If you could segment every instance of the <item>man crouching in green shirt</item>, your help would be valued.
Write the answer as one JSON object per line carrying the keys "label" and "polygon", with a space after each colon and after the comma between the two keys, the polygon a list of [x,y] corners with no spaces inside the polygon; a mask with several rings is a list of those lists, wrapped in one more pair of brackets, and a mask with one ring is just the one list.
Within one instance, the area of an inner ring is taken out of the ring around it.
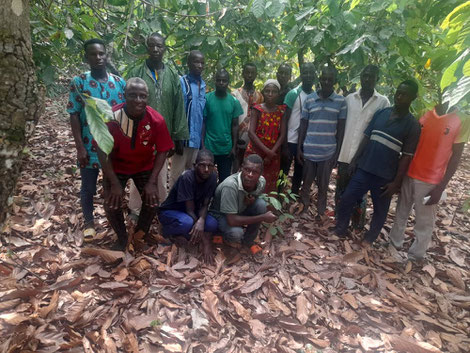
{"label": "man crouching in green shirt", "polygon": [[254,243],[261,222],[272,223],[278,218],[270,211],[267,211],[266,201],[258,197],[264,192],[266,181],[262,175],[263,169],[263,160],[258,154],[253,154],[245,157],[240,172],[233,174],[224,180],[216,189],[213,204],[210,212],[218,221],[218,227],[222,234],[225,242],[234,243],[240,243],[249,248],[254,255],[262,249]]}

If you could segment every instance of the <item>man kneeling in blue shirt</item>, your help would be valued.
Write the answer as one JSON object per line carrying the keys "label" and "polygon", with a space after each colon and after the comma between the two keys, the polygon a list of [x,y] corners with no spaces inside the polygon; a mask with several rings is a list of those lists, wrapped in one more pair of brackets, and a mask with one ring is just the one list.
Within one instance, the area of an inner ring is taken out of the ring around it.
{"label": "man kneeling in blue shirt", "polygon": [[159,220],[162,226],[162,232],[164,237],[170,238],[178,245],[183,245],[189,243],[194,246],[202,241],[202,246],[203,258],[206,263],[213,263],[212,244],[212,233],[217,232],[217,220],[212,216],[207,214],[210,201],[214,194],[217,184],[217,177],[214,171],[214,155],[208,150],[203,149],[198,152],[194,168],[186,171],[179,177],[170,192],[167,198],[160,207]]}

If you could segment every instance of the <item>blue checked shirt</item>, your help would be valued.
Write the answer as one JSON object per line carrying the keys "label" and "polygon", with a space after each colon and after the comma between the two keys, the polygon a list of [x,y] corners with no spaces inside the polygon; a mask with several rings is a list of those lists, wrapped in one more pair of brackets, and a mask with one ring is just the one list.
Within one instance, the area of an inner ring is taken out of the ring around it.
{"label": "blue checked shirt", "polygon": [[317,92],[312,92],[305,101],[302,112],[302,120],[308,120],[307,132],[303,147],[304,154],[304,158],[314,162],[319,162],[331,159],[335,154],[337,143],[336,138],[337,124],[339,119],[346,119],[347,113],[347,105],[344,97],[339,95],[334,92],[326,99],[321,98]]}

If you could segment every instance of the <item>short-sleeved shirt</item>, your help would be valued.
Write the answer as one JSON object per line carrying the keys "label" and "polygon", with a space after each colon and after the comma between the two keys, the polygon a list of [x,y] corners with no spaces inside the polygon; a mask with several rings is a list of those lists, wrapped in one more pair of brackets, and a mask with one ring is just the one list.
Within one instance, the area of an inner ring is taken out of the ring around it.
{"label": "short-sleeved shirt", "polygon": [[124,93],[125,83],[124,79],[110,73],[108,73],[108,78],[107,82],[100,82],[92,77],[91,72],[87,72],[73,78],[70,83],[70,89],[69,100],[67,106],[67,112],[70,114],[79,114],[82,140],[89,157],[89,163],[84,167],[89,168],[101,168],[98,158],[97,153],[96,143],[92,136],[86,119],[85,104],[81,96],[85,94],[97,98],[105,100],[112,107],[124,102]]}
{"label": "short-sleeved shirt", "polygon": [[243,111],[239,101],[231,95],[227,94],[223,97],[216,96],[215,91],[206,94],[206,104],[204,109],[205,129],[205,147],[211,151],[215,155],[228,155],[232,148],[232,123],[233,119],[238,119],[239,115],[243,114]]}
{"label": "short-sleeved shirt", "polygon": [[177,180],[171,189],[167,198],[160,207],[160,209],[169,210],[175,210],[183,212],[186,212],[186,201],[194,201],[196,214],[203,206],[204,201],[207,197],[210,200],[213,196],[217,186],[217,177],[216,173],[212,173],[209,178],[201,183],[197,182],[195,169],[191,169],[185,171]]}
{"label": "short-sleeved shirt", "polygon": [[[166,152],[173,148],[173,144],[164,119],[161,115],[149,106],[146,107],[146,113],[143,118],[137,121],[128,117],[125,111],[125,104],[121,104],[113,108],[115,120],[107,123],[110,132],[114,139],[114,145],[110,157],[114,172],[118,174],[129,175],[135,174],[140,172],[152,170],[154,166],[155,156],[155,152]],[[134,133],[134,143],[131,141]]]}
{"label": "short-sleeved shirt", "polygon": [[288,92],[284,100],[284,104],[291,109],[291,114],[288,121],[287,130],[287,141],[290,143],[298,144],[298,135],[302,113],[303,105],[308,95],[307,93],[303,91],[301,86],[298,87]]}
{"label": "short-sleeved shirt", "polygon": [[418,142],[420,134],[420,126],[416,118],[409,112],[405,117],[390,119],[394,107],[389,107],[376,112],[364,133],[370,139],[362,155],[359,160],[358,167],[372,174],[388,180],[393,180],[396,174],[401,153],[412,156],[415,152]]}
{"label": "short-sleeved shirt", "polygon": [[214,217],[219,218],[227,214],[240,214],[244,212],[248,206],[245,202],[246,196],[250,194],[257,198],[264,192],[266,181],[264,177],[260,176],[255,190],[251,192],[244,190],[241,178],[241,171],[226,178],[216,189],[213,202],[211,208],[211,213]]}
{"label": "short-sleeved shirt", "polygon": [[326,161],[332,158],[335,153],[337,145],[336,134],[338,121],[346,119],[347,113],[347,105],[344,97],[339,95],[334,92],[327,98],[323,98],[316,92],[312,92],[307,98],[303,106],[302,116],[302,120],[308,120],[307,132],[303,147],[304,153],[304,158],[314,162]]}
{"label": "short-sleeved shirt", "polygon": [[203,77],[196,77],[188,73],[180,78],[183,94],[185,110],[189,132],[189,140],[185,140],[185,146],[198,149],[201,147],[201,142],[203,118],[203,114],[206,101],[205,92],[206,88],[206,84],[202,78]]}
{"label": "short-sleeved shirt", "polygon": [[452,155],[453,144],[457,143],[463,134],[468,133],[462,129],[463,125],[461,120],[455,111],[441,116],[437,115],[435,109],[426,112],[419,120],[421,126],[421,133],[418,145],[415,154],[408,171],[409,176],[427,183],[434,184],[439,184],[442,180],[446,171],[448,163]]}
{"label": "short-sleeved shirt", "polygon": [[356,152],[364,136],[364,131],[367,127],[376,111],[390,106],[389,100],[384,96],[378,93],[374,89],[374,92],[365,105],[363,105],[360,91],[349,94],[345,99],[347,104],[347,115],[345,131],[340,153],[338,159],[339,162],[346,163],[350,163]]}

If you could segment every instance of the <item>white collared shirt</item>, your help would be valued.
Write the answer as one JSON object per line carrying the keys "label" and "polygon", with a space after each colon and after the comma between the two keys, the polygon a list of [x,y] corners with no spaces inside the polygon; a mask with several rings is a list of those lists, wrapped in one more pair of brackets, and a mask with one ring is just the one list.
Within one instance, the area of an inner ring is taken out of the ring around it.
{"label": "white collared shirt", "polygon": [[360,90],[351,94],[346,97],[347,109],[347,115],[345,133],[340,153],[338,159],[339,162],[350,163],[356,152],[364,136],[364,132],[376,111],[391,106],[388,98],[380,94],[375,89],[371,98],[366,103],[363,107]]}

